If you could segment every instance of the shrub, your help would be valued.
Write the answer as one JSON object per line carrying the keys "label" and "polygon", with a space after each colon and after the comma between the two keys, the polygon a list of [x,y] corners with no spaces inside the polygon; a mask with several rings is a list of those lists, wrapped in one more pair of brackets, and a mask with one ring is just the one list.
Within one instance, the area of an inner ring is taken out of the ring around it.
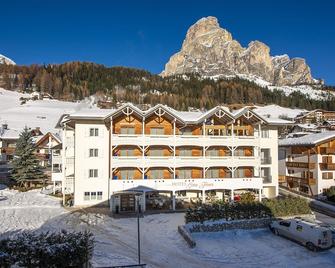
{"label": "shrub", "polygon": [[0,267],[10,267],[10,265],[16,265],[26,267],[81,267],[91,259],[94,245],[94,239],[92,233],[88,232],[84,232],[72,233],[64,231],[58,233],[51,233],[47,232],[38,234],[34,232],[23,232],[13,239],[8,239],[0,241]]}
{"label": "shrub", "polygon": [[262,202],[257,202],[255,201],[251,202],[249,197],[245,199],[249,202],[230,203],[226,203],[222,201],[219,201],[212,204],[199,204],[194,208],[189,208],[185,215],[185,219],[186,223],[193,222],[203,222],[209,220],[219,220],[223,219],[227,221],[236,220],[262,218],[275,217],[292,216],[302,214],[310,214],[311,210],[306,200],[301,198],[294,197],[290,197],[282,199],[276,199],[266,200]]}

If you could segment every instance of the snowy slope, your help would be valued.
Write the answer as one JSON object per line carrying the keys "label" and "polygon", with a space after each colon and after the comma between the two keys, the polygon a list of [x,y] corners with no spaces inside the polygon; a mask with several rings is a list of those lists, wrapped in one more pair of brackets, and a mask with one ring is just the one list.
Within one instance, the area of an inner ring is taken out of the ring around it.
{"label": "snowy slope", "polygon": [[276,90],[283,91],[286,96],[287,96],[294,92],[299,92],[306,95],[306,97],[310,98],[311,99],[316,99],[325,100],[329,98],[330,97],[335,97],[335,92],[330,92],[318,89],[317,85],[313,86],[309,85],[289,86],[274,86],[270,83],[264,80],[259,77],[252,75],[241,74],[235,75],[227,75],[221,74],[223,75],[219,75],[204,77],[205,78],[210,78],[216,80],[220,79],[221,78],[226,78],[231,79],[236,77],[253,82],[260,86],[265,88],[266,86],[269,90],[273,91]]}
{"label": "snowy slope", "polygon": [[29,95],[7,90],[0,88],[0,124],[6,123],[10,129],[14,129],[21,130],[26,126],[31,128],[40,127],[42,132],[45,133],[49,131],[55,132],[55,125],[62,114],[67,113],[72,113],[83,109],[87,109],[92,106],[89,102],[89,100],[77,103],[54,100],[46,100],[28,101],[26,104],[20,105],[20,97],[29,97]]}
{"label": "snowy slope", "polygon": [[282,107],[278,105],[269,105],[265,106],[256,106],[258,107],[254,110],[259,114],[266,118],[269,116],[271,117],[269,118],[287,118],[293,120],[295,117],[303,112],[306,112],[307,110],[295,108],[290,108]]}
{"label": "snowy slope", "polygon": [[16,65],[16,63],[12,60],[5,56],[1,54],[0,55],[0,64]]}

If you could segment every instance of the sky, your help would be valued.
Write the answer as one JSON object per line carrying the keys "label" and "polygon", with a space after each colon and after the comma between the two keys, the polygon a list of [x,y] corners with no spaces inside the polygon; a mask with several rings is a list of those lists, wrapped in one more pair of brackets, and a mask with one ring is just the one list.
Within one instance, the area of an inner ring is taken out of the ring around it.
{"label": "sky", "polygon": [[335,1],[295,0],[267,1],[263,0],[243,1],[208,0],[204,1],[192,0],[164,0],[132,0],[113,1],[59,0],[55,1],[42,0],[0,0],[0,54],[7,56],[20,65],[58,63],[70,61],[89,61],[111,66],[125,66],[145,69],[153,73],[160,73],[171,56],[180,50],[188,28],[202,17],[211,16],[217,17],[221,26],[231,32],[234,39],[238,40],[244,47],[251,41],[258,40],[263,42],[271,48],[271,55],[287,54],[291,57],[300,57],[305,58],[310,67],[315,78],[322,78],[330,85],[335,85]]}

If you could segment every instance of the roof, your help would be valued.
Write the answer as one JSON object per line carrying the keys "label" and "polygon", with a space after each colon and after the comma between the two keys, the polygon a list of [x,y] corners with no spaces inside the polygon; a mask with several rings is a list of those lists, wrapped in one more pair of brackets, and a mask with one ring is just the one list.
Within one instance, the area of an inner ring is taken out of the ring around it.
{"label": "roof", "polygon": [[280,140],[279,141],[279,146],[287,147],[290,146],[314,146],[325,142],[329,140],[335,139],[335,131],[327,131],[319,133],[314,134],[314,133],[306,135],[301,137],[295,138],[288,138]]}
{"label": "roof", "polygon": [[226,123],[232,122],[240,117],[244,116],[248,119],[253,118],[253,123],[260,122],[272,125],[289,125],[293,123],[290,121],[277,118],[265,118],[254,111],[249,107],[245,107],[237,111],[230,112],[228,107],[222,106],[217,106],[207,111],[202,112],[200,111],[193,111],[189,112],[185,111],[178,111],[168,106],[162,104],[158,104],[147,110],[142,110],[130,103],[126,103],[117,109],[110,109],[100,110],[94,109],[82,110],[79,112],[74,113],[67,116],[63,115],[61,119],[59,120],[58,125],[63,123],[68,120],[75,119],[85,119],[106,120],[111,117],[114,117],[120,114],[132,114],[133,112],[139,116],[146,118],[150,116],[154,113],[163,115],[166,114],[185,124],[199,124],[214,115],[224,119]]}

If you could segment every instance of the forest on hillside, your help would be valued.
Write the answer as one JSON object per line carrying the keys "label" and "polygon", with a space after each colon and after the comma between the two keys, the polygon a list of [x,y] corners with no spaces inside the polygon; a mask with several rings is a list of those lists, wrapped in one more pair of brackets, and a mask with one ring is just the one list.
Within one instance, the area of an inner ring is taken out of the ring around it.
{"label": "forest on hillside", "polygon": [[[186,110],[190,107],[208,109],[216,105],[225,104],[276,104],[286,107],[295,107],[309,109],[322,108],[328,110],[335,110],[335,99],[331,98],[327,100],[313,100],[301,93],[295,92],[287,96],[281,91],[267,89],[249,81],[237,78],[231,79],[202,79],[196,75],[173,76],[164,78],[139,69],[120,67],[108,67],[94,63],[80,62],[68,62],[70,63],[58,64],[21,66],[9,65],[0,65],[0,87],[11,90],[18,90],[22,92],[30,92],[34,90],[48,93],[57,99],[72,101],[79,100],[94,94],[110,99],[115,106],[119,102],[131,102],[135,104],[152,104],[162,103],[180,110]],[[331,86],[324,89],[335,90]]]}

